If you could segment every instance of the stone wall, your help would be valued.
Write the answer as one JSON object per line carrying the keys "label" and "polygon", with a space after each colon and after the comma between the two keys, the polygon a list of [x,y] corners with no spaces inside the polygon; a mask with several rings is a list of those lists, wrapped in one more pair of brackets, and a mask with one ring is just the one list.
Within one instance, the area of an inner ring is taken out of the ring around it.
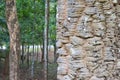
{"label": "stone wall", "polygon": [[57,60],[58,65],[58,69],[57,78],[59,80],[120,80],[120,7],[119,2],[116,1],[118,0],[58,0],[57,13],[57,44],[56,42],[57,48],[57,53],[59,56]]}

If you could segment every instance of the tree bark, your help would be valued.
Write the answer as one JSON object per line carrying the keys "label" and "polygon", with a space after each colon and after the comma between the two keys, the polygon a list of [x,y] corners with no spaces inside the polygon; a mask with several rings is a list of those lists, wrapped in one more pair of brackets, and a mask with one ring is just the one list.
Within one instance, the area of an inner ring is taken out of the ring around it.
{"label": "tree bark", "polygon": [[49,0],[45,0],[45,21],[44,34],[44,80],[48,80],[48,75],[47,77],[48,71],[48,34],[49,20]]}
{"label": "tree bark", "polygon": [[22,45],[22,49],[21,60],[21,64],[24,64],[24,58],[25,60],[24,51],[24,42]]}
{"label": "tree bark", "polygon": [[35,45],[33,43],[33,48],[32,59],[31,72],[31,76],[33,79],[34,75],[34,64],[35,52]]}
{"label": "tree bark", "polygon": [[19,72],[19,68],[18,64],[19,66],[19,61],[20,47],[20,33],[19,35],[20,31],[18,21],[16,7],[16,0],[6,0],[6,16],[7,24],[9,32],[10,38],[10,46],[9,61],[9,71],[10,69],[9,74],[9,80],[19,80],[19,73],[18,75]]}
{"label": "tree bark", "polygon": [[28,46],[27,49],[28,47],[27,54],[27,66],[29,69],[29,53],[30,55],[29,50],[29,44]]}
{"label": "tree bark", "polygon": [[[56,62],[58,55],[57,57],[56,50],[56,44],[54,44],[54,63]],[[56,40],[55,41],[56,43]]]}

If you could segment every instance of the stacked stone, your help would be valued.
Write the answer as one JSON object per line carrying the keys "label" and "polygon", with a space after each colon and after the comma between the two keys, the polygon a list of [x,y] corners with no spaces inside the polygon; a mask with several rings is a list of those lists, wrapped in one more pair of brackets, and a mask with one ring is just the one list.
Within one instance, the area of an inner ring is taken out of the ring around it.
{"label": "stacked stone", "polygon": [[57,75],[58,80],[120,80],[120,75],[119,71],[120,67],[120,61],[117,56],[116,51],[115,51],[117,47],[115,44],[118,39],[117,40],[116,34],[116,30],[119,32],[117,29],[119,24],[116,22],[120,19],[116,18],[119,16],[116,13],[117,9],[116,5],[118,5],[116,0],[58,0],[58,4],[57,25],[58,26],[57,31],[57,49],[58,47],[57,53],[59,56],[57,61],[58,63],[58,77]]}

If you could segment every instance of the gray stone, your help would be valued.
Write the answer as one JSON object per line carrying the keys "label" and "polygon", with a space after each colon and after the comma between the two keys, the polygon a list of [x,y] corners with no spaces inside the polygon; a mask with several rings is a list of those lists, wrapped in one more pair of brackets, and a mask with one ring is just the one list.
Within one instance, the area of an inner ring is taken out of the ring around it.
{"label": "gray stone", "polygon": [[80,36],[82,38],[89,38],[93,37],[93,33],[92,35],[93,31],[90,27],[90,26],[83,25],[79,25],[78,24],[77,28],[76,32],[77,30],[76,36]]}
{"label": "gray stone", "polygon": [[68,55],[68,54],[64,48],[61,48],[57,50],[57,54],[61,55],[59,56],[64,56]]}
{"label": "gray stone", "polygon": [[78,60],[74,61],[71,61],[70,63],[71,67],[75,69],[75,70],[86,67],[86,65],[84,61],[85,60]]}
{"label": "gray stone", "polygon": [[89,79],[92,80],[104,80],[104,78],[98,78],[95,76],[93,76]]}
{"label": "gray stone", "polygon": [[60,57],[57,59],[57,63],[66,63],[67,61],[68,60],[64,57]]}
{"label": "gray stone", "polygon": [[74,79],[76,75],[75,71],[74,71],[70,69],[68,71],[68,75],[73,79]]}
{"label": "gray stone", "polygon": [[73,46],[70,42],[69,44],[65,44],[65,47],[67,51],[69,51],[71,47],[72,49]]}
{"label": "gray stone", "polygon": [[96,0],[85,0],[87,4],[87,5],[92,6],[94,5],[95,1]]}
{"label": "gray stone", "polygon": [[120,5],[117,5],[117,11],[119,14],[120,10]]}
{"label": "gray stone", "polygon": [[104,60],[107,61],[114,61],[115,60],[114,56],[112,52],[112,48],[110,47],[106,47],[104,51]]}
{"label": "gray stone", "polygon": [[96,11],[96,7],[87,7],[84,12],[89,15],[94,14],[95,14],[97,10]]}
{"label": "gray stone", "polygon": [[85,53],[85,52],[82,47],[77,47],[79,48],[72,48],[70,49],[70,53],[73,58],[84,58],[86,54]]}
{"label": "gray stone", "polygon": [[112,0],[113,3],[116,4],[118,3],[118,0]]}
{"label": "gray stone", "polygon": [[104,36],[105,33],[104,33],[106,29],[105,24],[103,23],[93,23],[92,26],[94,29],[94,34],[98,36]]}
{"label": "gray stone", "polygon": [[74,37],[70,37],[70,40],[72,44],[76,46],[77,45],[83,45],[84,42],[83,39],[79,38],[80,37],[72,36]]}
{"label": "gray stone", "polygon": [[61,64],[57,69],[58,72],[56,73],[59,75],[63,75],[67,74],[68,68],[66,64]]}
{"label": "gray stone", "polygon": [[63,77],[63,80],[73,80],[67,75]]}
{"label": "gray stone", "polygon": [[91,75],[88,69],[86,68],[81,68],[78,74],[79,74],[79,77],[85,79],[86,77],[90,77]]}
{"label": "gray stone", "polygon": [[61,40],[58,40],[56,43],[56,47],[57,47],[61,48],[63,44],[62,44]]}
{"label": "gray stone", "polygon": [[118,61],[117,64],[117,69],[120,69],[120,61]]}

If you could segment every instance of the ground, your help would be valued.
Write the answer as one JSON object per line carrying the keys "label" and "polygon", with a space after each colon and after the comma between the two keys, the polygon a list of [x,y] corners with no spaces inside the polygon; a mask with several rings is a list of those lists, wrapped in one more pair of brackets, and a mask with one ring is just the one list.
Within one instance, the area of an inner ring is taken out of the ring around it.
{"label": "ground", "polygon": [[[43,63],[41,62],[36,62],[35,60],[35,62],[34,69],[35,67],[34,72],[34,78],[31,78],[31,66],[30,64],[29,69],[26,64],[25,62],[24,64],[20,66],[20,80],[43,80],[44,75],[43,70]],[[54,58],[53,51],[49,51],[49,55],[47,56],[49,56],[49,60],[47,61],[49,61],[48,66],[48,80],[56,80],[57,72],[57,63],[54,63]],[[3,74],[4,70],[4,61],[1,61],[0,64],[0,80],[7,80],[8,74]],[[2,79],[5,78],[7,79]],[[40,54],[39,56],[41,56]]]}

